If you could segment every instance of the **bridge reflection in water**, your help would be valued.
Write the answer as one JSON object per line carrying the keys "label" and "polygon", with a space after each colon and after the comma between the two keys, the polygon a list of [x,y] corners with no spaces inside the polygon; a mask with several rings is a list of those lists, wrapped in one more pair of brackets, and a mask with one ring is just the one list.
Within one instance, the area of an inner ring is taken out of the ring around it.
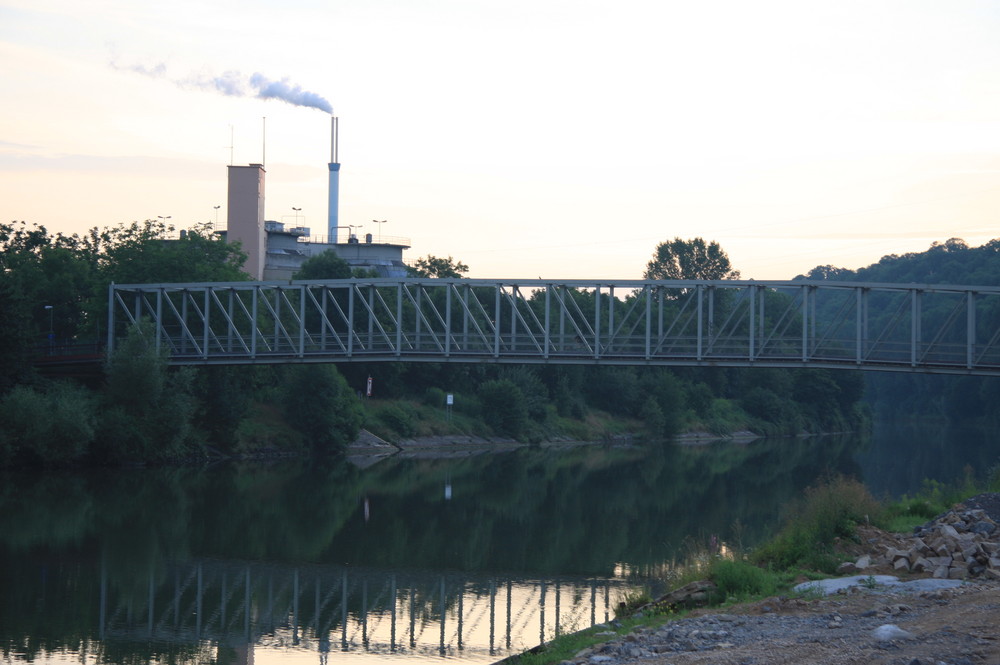
{"label": "bridge reflection in water", "polygon": [[264,564],[235,564],[203,560],[149,572],[147,592],[139,594],[120,589],[101,571],[99,639],[144,640],[194,645],[210,642],[233,651],[237,659],[252,662],[256,649],[299,649],[317,652],[322,663],[331,651],[379,656],[459,656],[465,662],[490,662],[564,634],[611,620],[611,608],[630,587],[624,580],[562,577],[548,579],[409,572],[403,573],[340,567],[315,566],[294,568]]}

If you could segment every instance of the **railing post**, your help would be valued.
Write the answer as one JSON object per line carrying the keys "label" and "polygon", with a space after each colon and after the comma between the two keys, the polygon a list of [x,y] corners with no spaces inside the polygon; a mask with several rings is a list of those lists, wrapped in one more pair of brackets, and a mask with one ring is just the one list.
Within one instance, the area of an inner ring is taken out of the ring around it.
{"label": "railing post", "polygon": [[565,336],[566,301],[567,293],[567,287],[562,285],[562,296],[558,298],[559,304],[559,341],[560,349],[565,352],[567,350],[567,346]]}
{"label": "railing post", "polygon": [[350,357],[353,355],[353,345],[355,328],[354,311],[354,303],[355,287],[353,283],[348,286],[348,311],[347,332],[348,336],[347,347],[347,356]]}
{"label": "railing post", "polygon": [[715,340],[715,296],[716,290],[713,284],[707,287],[708,295],[708,354],[711,355],[715,352],[714,346]]}
{"label": "railing post", "polygon": [[281,309],[282,291],[281,287],[277,287],[272,290],[274,301],[273,307],[274,311],[273,343],[272,350],[276,352],[280,351],[281,338],[280,334],[281,330],[281,318],[282,314]]}
{"label": "railing post", "polygon": [[469,352],[469,340],[468,342],[470,313],[469,304],[469,298],[471,291],[471,287],[467,285],[462,285],[463,316],[462,335],[462,348]]}
{"label": "railing post", "polygon": [[156,292],[156,313],[155,342],[155,348],[159,351],[161,347],[162,315],[162,307],[163,287],[159,287]]}
{"label": "railing post", "polygon": [[450,284],[446,284],[445,287],[446,294],[445,313],[445,338],[444,353],[445,357],[450,357],[451,348],[452,330],[451,322],[452,302],[451,293],[452,295],[452,289]]}
{"label": "railing post", "polygon": [[374,351],[375,305],[375,296],[376,292],[374,284],[371,285],[369,285],[368,296],[368,308],[366,313],[368,321],[368,338],[367,347],[369,351]]}
{"label": "railing post", "polygon": [[696,286],[697,314],[697,329],[696,352],[696,357],[698,361],[703,360],[703,353],[704,349],[703,340],[704,336],[703,313],[703,299],[704,285],[700,283]]}
{"label": "railing post", "polygon": [[803,363],[808,362],[808,352],[809,348],[808,343],[809,318],[808,305],[809,298],[808,297],[808,286],[802,286],[801,291],[801,296],[802,300],[801,305],[802,330],[801,351],[801,359]]}
{"label": "railing post", "polygon": [[517,335],[518,304],[519,290],[517,284],[512,284],[510,294],[511,313],[510,320],[510,338],[509,347],[511,351],[515,352],[518,350]]}
{"label": "railing post", "polygon": [[752,363],[755,359],[756,307],[756,291],[757,287],[754,285],[749,285],[749,344],[749,353],[748,358]]}
{"label": "railing post", "polygon": [[600,300],[600,293],[601,287],[599,284],[595,286],[594,306],[595,318],[595,324],[594,328],[595,332],[594,349],[594,358],[599,360],[600,356],[601,325],[600,324],[601,315]]}
{"label": "railing post", "polygon": [[644,356],[647,361],[651,359],[651,341],[652,323],[651,319],[652,311],[652,286],[646,283],[644,290],[646,298],[645,335],[645,343]]}
{"label": "railing post", "polygon": [[329,321],[328,308],[328,287],[324,285],[322,288],[322,293],[320,305],[320,322],[321,330],[319,334],[321,350],[325,353],[327,346],[326,338],[327,334],[327,321]]}
{"label": "railing post", "polygon": [[181,296],[181,311],[180,315],[181,319],[181,342],[180,346],[181,353],[187,355],[188,334],[191,332],[188,323],[188,293],[187,289],[181,289],[179,292]]}
{"label": "railing post", "polygon": [[204,299],[203,310],[204,314],[203,341],[203,351],[202,358],[207,360],[209,356],[210,324],[210,295],[213,287],[204,287]]}
{"label": "railing post", "polygon": [[763,355],[766,337],[765,333],[766,323],[766,287],[762,286],[758,286],[760,296],[758,304],[759,313],[758,314],[759,347],[758,355]]}
{"label": "railing post", "polygon": [[259,295],[259,285],[252,286],[252,309],[251,307],[252,319],[250,322],[251,334],[251,358],[256,358],[257,340],[258,301]]}
{"label": "railing post", "polygon": [[917,365],[918,351],[918,346],[920,342],[920,308],[921,304],[920,291],[917,289],[910,289],[911,299],[911,366],[915,367]]}
{"label": "railing post", "polygon": [[550,319],[551,291],[552,285],[548,283],[545,287],[545,294],[544,305],[545,309],[544,322],[544,347],[543,356],[546,360],[549,358],[551,333],[550,328]]}
{"label": "railing post", "polygon": [[494,358],[499,358],[500,344],[501,309],[501,294],[502,284],[498,283],[495,289],[495,300],[494,341],[494,347],[493,354]]}
{"label": "railing post", "polygon": [[614,340],[615,331],[614,316],[615,303],[614,286],[613,284],[609,286],[609,315],[608,338],[608,342],[606,350],[610,353]]}
{"label": "railing post", "polygon": [[305,345],[306,323],[306,288],[303,284],[298,287],[299,293],[299,350],[298,355],[300,358],[304,357]]}
{"label": "railing post", "polygon": [[396,343],[395,356],[399,357],[401,356],[403,332],[404,321],[403,314],[403,286],[402,282],[397,282],[396,286],[397,294],[397,320]]}
{"label": "railing post", "polygon": [[416,349],[418,352],[422,350],[422,325],[423,313],[422,308],[424,287],[420,283],[417,287],[416,301],[415,308],[416,312],[415,325],[415,334],[414,332]]}
{"label": "railing post", "polygon": [[967,307],[967,334],[966,365],[967,369],[972,369],[975,361],[976,327],[976,312],[975,310],[976,292],[969,290],[966,295]]}
{"label": "railing post", "polygon": [[227,308],[228,319],[227,326],[227,352],[232,353],[233,347],[233,336],[236,331],[234,318],[234,307],[235,289],[230,288],[228,293]]}

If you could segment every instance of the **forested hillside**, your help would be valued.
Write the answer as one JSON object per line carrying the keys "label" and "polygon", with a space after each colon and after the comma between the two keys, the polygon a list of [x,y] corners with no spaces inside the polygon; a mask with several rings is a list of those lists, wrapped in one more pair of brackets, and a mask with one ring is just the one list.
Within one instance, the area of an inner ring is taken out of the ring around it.
{"label": "forested hillside", "polygon": [[[953,376],[867,372],[866,377],[866,399],[872,406],[876,417],[882,419],[924,417],[947,418],[953,420],[982,420],[1000,424],[1000,380],[989,377]],[[952,238],[943,243],[934,242],[926,252],[884,256],[878,263],[855,270],[826,265],[817,267],[797,279],[878,282],[908,284],[936,284],[1000,286],[1000,238],[978,247],[969,247],[962,239]]]}

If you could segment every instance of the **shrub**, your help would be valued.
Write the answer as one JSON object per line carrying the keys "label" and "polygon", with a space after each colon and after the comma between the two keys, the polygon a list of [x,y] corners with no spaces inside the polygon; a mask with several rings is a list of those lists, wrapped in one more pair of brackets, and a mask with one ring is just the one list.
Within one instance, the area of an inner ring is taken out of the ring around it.
{"label": "shrub", "polygon": [[525,432],[528,424],[528,413],[526,399],[520,388],[509,380],[502,379],[484,382],[479,390],[479,396],[483,421],[498,434],[517,438]]}
{"label": "shrub", "polygon": [[333,452],[344,448],[356,437],[363,419],[362,409],[356,397],[344,378],[333,365],[317,364],[305,364],[289,368],[283,387],[283,405],[289,424],[303,434],[315,453]]}
{"label": "shrub", "polygon": [[795,506],[787,522],[776,538],[759,549],[755,556],[757,561],[771,564],[784,568],[801,565],[825,572],[834,572],[837,561],[831,554],[831,547],[837,538],[854,538],[856,524],[878,519],[882,509],[864,485],[856,480],[838,476],[807,489],[804,499]]}
{"label": "shrub", "polygon": [[414,423],[414,415],[410,409],[407,409],[400,405],[390,405],[379,412],[377,417],[380,422],[400,436],[405,437],[413,436],[416,430]]}
{"label": "shrub", "polygon": [[430,407],[439,408],[444,407],[446,403],[446,394],[442,389],[435,387],[429,387],[425,392],[423,398],[423,403]]}
{"label": "shrub", "polygon": [[746,561],[738,560],[719,559],[712,564],[710,576],[716,585],[722,600],[732,598],[743,600],[753,596],[772,595],[776,593],[779,585],[779,579],[775,574],[764,570]]}
{"label": "shrub", "polygon": [[7,457],[19,454],[44,462],[66,462],[76,460],[85,455],[95,435],[93,399],[86,389],[67,383],[54,383],[41,390],[25,386],[17,386],[5,396],[0,404],[0,419],[5,423],[0,438],[0,456]]}

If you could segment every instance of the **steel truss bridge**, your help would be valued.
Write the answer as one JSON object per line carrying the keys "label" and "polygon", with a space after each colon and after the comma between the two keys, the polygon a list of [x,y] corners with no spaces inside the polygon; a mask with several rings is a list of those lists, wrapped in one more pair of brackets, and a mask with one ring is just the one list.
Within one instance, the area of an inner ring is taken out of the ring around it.
{"label": "steel truss bridge", "polygon": [[320,362],[397,361],[761,367],[819,367],[991,375],[1000,375],[1000,287],[793,281],[584,281],[379,278],[317,281],[111,285],[109,290],[108,347],[110,353],[133,326],[147,320],[146,330],[175,365]]}

